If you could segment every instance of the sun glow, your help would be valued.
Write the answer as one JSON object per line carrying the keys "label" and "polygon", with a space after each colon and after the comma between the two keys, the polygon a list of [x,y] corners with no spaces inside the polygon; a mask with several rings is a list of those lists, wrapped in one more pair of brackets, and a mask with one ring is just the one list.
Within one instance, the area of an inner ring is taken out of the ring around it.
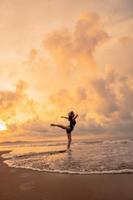
{"label": "sun glow", "polygon": [[7,129],[6,124],[2,121],[0,119],[0,131],[8,130]]}

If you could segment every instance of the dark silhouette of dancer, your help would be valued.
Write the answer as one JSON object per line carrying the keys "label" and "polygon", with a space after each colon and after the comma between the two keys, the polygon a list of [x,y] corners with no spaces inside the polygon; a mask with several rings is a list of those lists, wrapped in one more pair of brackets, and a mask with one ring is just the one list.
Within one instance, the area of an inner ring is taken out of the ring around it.
{"label": "dark silhouette of dancer", "polygon": [[68,117],[61,116],[61,118],[64,118],[69,120],[70,124],[67,126],[62,125],[58,124],[51,124],[51,126],[55,126],[63,129],[66,130],[67,135],[68,139],[68,142],[67,149],[70,149],[72,138],[71,133],[73,130],[76,124],[76,119],[78,116],[78,114],[74,115],[76,114],[72,111],[68,113]]}

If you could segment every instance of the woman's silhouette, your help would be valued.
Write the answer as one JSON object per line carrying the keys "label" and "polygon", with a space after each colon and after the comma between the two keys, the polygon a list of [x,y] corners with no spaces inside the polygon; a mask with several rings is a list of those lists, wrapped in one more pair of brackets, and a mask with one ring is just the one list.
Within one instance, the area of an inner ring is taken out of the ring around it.
{"label": "woman's silhouette", "polygon": [[66,130],[67,135],[68,139],[68,142],[67,149],[70,149],[72,139],[71,134],[71,133],[73,130],[76,124],[76,119],[78,116],[79,115],[74,115],[76,114],[72,111],[68,113],[68,117],[61,116],[61,118],[64,118],[69,120],[70,124],[67,126],[62,125],[58,124],[51,124],[51,126],[55,126],[63,129]]}

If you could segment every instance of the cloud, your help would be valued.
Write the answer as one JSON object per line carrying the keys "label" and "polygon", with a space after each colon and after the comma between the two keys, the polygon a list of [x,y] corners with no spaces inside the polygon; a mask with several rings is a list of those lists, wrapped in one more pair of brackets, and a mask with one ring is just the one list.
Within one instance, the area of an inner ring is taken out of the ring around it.
{"label": "cloud", "polygon": [[11,123],[15,123],[25,121],[28,117],[32,117],[32,116],[35,111],[35,102],[30,98],[26,95],[26,91],[28,87],[27,83],[24,81],[21,80],[17,82],[16,87],[14,91],[10,91],[4,90],[5,91],[0,91],[0,118],[10,124]]}
{"label": "cloud", "polygon": [[133,2],[132,0],[108,0],[108,3],[107,0],[103,0],[102,3],[97,0],[94,0],[92,3],[95,8],[98,11],[96,12],[100,12],[104,10],[104,15],[109,17],[109,21],[112,22],[113,20],[113,24],[117,23],[123,20],[126,20],[132,18],[133,14],[132,12]]}
{"label": "cloud", "polygon": [[32,135],[33,133],[38,134],[42,134],[46,133],[44,134],[48,133],[48,129],[49,127],[44,120],[39,119],[38,117],[34,117],[33,119],[28,120],[22,124],[20,125],[21,129],[27,131],[28,133],[28,134]]}
{"label": "cloud", "polygon": [[44,41],[44,46],[45,48],[49,53],[55,63],[56,63],[57,67],[69,69],[73,68],[77,69],[82,67],[83,68],[85,67],[91,70],[96,67],[93,55],[97,47],[105,42],[106,42],[109,37],[107,33],[103,30],[102,24],[98,15],[93,13],[94,14],[86,13],[82,13],[79,19],[72,30],[65,29],[61,29],[48,34]]}
{"label": "cloud", "polygon": [[131,122],[133,119],[133,94],[132,79],[130,76],[126,75],[120,73],[112,67],[107,67],[100,75],[87,83],[81,86],[83,87],[75,88],[72,93],[70,90],[66,89],[61,90],[57,93],[51,95],[50,102],[54,107],[55,105],[55,110],[58,115],[64,112],[68,112],[69,110],[73,109],[79,114],[78,125],[80,131],[90,132],[92,133],[111,132],[111,131],[116,133],[119,128],[119,124],[123,124],[123,127],[127,127],[129,125],[129,129],[127,128],[127,132],[130,129],[131,133]]}
{"label": "cloud", "polygon": [[117,124],[118,125],[123,123],[123,127],[125,123],[127,127],[127,125],[133,120],[133,95],[132,78],[127,75],[122,75],[118,72],[116,72],[113,70],[108,74],[104,74],[103,78],[96,80],[94,80],[93,85],[95,91],[98,95],[99,101],[102,102],[98,107],[96,110],[97,112],[98,113],[102,115],[106,118],[107,116],[108,121],[105,121],[105,124],[108,125],[109,129],[111,129],[111,125],[114,131],[116,126],[116,132],[118,128]]}
{"label": "cloud", "polygon": [[133,36],[129,35],[128,35],[121,37],[119,40],[121,43],[122,44],[125,46],[131,44],[133,44]]}
{"label": "cloud", "polygon": [[128,18],[133,17],[132,9],[133,5],[133,1],[131,0],[124,0],[120,1],[122,0],[117,0],[116,2],[117,10],[121,11],[119,12],[121,13],[127,17]]}
{"label": "cloud", "polygon": [[100,105],[97,109],[98,112],[100,112],[108,117],[114,112],[116,112],[118,110],[117,99],[116,92],[114,88],[116,76],[113,71],[110,71],[110,72],[106,74],[104,71],[104,77],[99,77],[99,78],[93,81],[93,86],[96,93],[100,99],[99,99],[101,103],[101,107]]}
{"label": "cloud", "polygon": [[[29,56],[22,71],[23,76],[26,81],[18,81],[13,91],[9,90],[0,91],[0,118],[9,123],[12,130],[19,130],[19,133],[22,137],[26,132],[30,135],[37,135],[49,132],[49,124],[53,122],[59,122],[67,125],[67,122],[61,121],[60,115],[66,115],[70,110],[74,110],[79,116],[77,126],[79,132],[93,133],[96,134],[106,132],[120,132],[122,126],[124,131],[132,130],[131,122],[133,119],[133,83],[131,75],[127,72],[125,73],[121,70],[116,69],[112,66],[103,68],[99,68],[96,64],[94,56],[96,49],[109,40],[109,37],[107,32],[102,25],[101,18],[96,14],[82,13],[80,17],[72,29],[58,29],[47,34],[43,42],[43,48],[37,49],[35,48],[30,51]],[[128,38],[122,38],[118,41],[126,46],[131,38],[127,37]],[[38,98],[38,102],[35,102],[34,98]]]}

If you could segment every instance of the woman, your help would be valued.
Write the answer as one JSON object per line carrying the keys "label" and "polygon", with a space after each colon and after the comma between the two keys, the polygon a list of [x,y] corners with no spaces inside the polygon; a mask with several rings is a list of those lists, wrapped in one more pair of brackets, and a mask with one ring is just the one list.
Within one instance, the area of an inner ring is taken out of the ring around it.
{"label": "woman", "polygon": [[58,124],[51,124],[51,126],[55,126],[63,129],[66,130],[67,135],[68,139],[68,142],[67,149],[70,149],[72,139],[71,134],[71,133],[73,130],[76,124],[76,119],[78,116],[79,115],[75,115],[73,111],[72,111],[68,113],[68,117],[61,116],[61,118],[64,118],[69,120],[70,124],[67,126],[62,125]]}

